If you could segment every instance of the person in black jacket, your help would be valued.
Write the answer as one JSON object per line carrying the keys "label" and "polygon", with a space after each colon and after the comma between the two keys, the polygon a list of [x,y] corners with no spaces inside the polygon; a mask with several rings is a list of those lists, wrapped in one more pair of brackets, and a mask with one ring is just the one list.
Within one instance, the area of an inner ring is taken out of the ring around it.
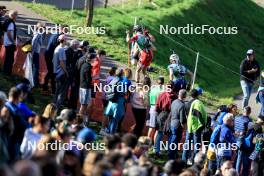
{"label": "person in black jacket", "polygon": [[82,117],[85,125],[88,125],[88,121],[89,117],[88,118],[89,113],[89,109],[91,101],[92,80],[92,78],[91,71],[92,67],[90,63],[90,60],[94,59],[96,56],[95,54],[88,54],[87,53],[85,62],[81,65],[80,74],[80,90],[79,94],[80,98],[80,103],[81,105],[79,113]]}
{"label": "person in black jacket", "polygon": [[240,66],[240,76],[241,74],[240,81],[244,97],[243,99],[242,106],[243,108],[247,106],[248,106],[248,104],[253,86],[255,81],[256,81],[260,74],[260,68],[259,64],[255,59],[254,51],[251,49],[250,48],[247,52],[247,58],[243,60]]}

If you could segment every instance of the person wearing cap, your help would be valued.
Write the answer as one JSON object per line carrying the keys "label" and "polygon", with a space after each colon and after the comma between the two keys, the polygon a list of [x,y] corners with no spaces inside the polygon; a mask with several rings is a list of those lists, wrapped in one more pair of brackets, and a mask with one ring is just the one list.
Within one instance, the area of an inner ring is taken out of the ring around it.
{"label": "person wearing cap", "polygon": [[80,72],[80,81],[79,98],[81,106],[79,112],[79,113],[82,117],[85,125],[88,125],[89,118],[91,105],[91,101],[92,81],[92,67],[90,63],[90,61],[96,57],[96,55],[94,54],[87,54],[86,57],[86,61],[81,65]]}
{"label": "person wearing cap", "polygon": [[56,48],[54,52],[53,63],[53,68],[55,76],[56,85],[56,89],[55,94],[54,101],[58,109],[61,109],[65,99],[66,99],[67,89],[67,80],[69,77],[69,75],[66,66],[66,62],[67,58],[66,57],[65,48],[66,40],[65,35],[60,35],[58,39],[59,43],[60,43]]}
{"label": "person wearing cap", "polygon": [[[170,65],[168,67],[169,73],[169,77],[170,81],[173,81],[176,87],[176,88],[177,93],[180,89],[187,89],[191,83],[193,78],[193,74],[190,70],[180,63],[180,60],[178,55],[176,54],[172,54],[170,57]],[[190,78],[190,79],[189,83],[186,82],[185,75],[188,74]]]}
{"label": "person wearing cap", "polygon": [[240,69],[240,82],[243,93],[243,95],[242,108],[246,107],[248,104],[250,98],[254,83],[256,81],[260,74],[260,68],[259,64],[255,59],[255,54],[253,50],[251,49],[250,48],[247,52],[247,57],[241,62]]}
{"label": "person wearing cap", "polygon": [[150,106],[149,113],[149,118],[146,123],[146,127],[147,126],[149,127],[148,132],[148,137],[150,137],[154,142],[155,129],[156,125],[155,121],[156,122],[157,115],[156,108],[156,103],[157,99],[161,92],[163,92],[165,87],[164,84],[164,77],[160,76],[157,80],[157,83],[158,85],[152,88],[151,89],[149,93],[149,102]]}
{"label": "person wearing cap", "polygon": [[[187,114],[188,115],[190,111],[192,103],[197,99],[198,99],[199,95],[202,93],[202,89],[201,88],[199,92],[197,89],[192,89],[190,95],[191,95],[191,99],[185,103],[185,106]],[[188,150],[183,150],[182,159],[185,163],[186,164],[189,162],[187,161],[191,162],[190,160],[193,156],[189,155],[191,154],[186,151]],[[185,145],[190,145],[190,142],[192,138],[192,134],[190,134],[189,135],[188,130],[186,130],[186,134]]]}
{"label": "person wearing cap", "polygon": [[[197,97],[196,98],[192,103],[188,114],[187,121],[187,130],[189,135],[193,137],[194,146],[198,144],[197,148],[194,149],[193,157],[196,155],[195,154],[199,152],[199,144],[201,144],[201,141],[202,131],[207,123],[207,115],[205,107],[202,101],[200,100],[199,99],[199,94],[200,96],[203,92],[204,91],[200,88],[196,88],[196,93]],[[193,158],[192,159],[193,162]]]}
{"label": "person wearing cap", "polygon": [[16,47],[17,31],[15,22],[17,18],[19,12],[12,10],[9,12],[9,16],[8,19],[6,19],[4,23],[6,26],[7,27],[5,32],[4,33],[4,40],[5,52],[4,69],[4,73],[8,75],[11,75],[14,61],[14,53],[16,49]]}
{"label": "person wearing cap", "polygon": [[34,84],[35,87],[39,87],[39,63],[41,47],[45,36],[44,37],[45,29],[45,24],[41,22],[38,22],[36,25],[36,26],[37,31],[33,34],[32,43],[31,41],[32,47],[32,68]]}

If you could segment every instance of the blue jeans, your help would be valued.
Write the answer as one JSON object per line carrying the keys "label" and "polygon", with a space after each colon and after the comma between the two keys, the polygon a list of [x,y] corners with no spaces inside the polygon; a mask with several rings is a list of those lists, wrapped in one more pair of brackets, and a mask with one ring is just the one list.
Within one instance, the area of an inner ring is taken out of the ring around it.
{"label": "blue jeans", "polygon": [[156,141],[155,139],[156,143],[155,142],[154,147],[155,153],[160,153],[160,144],[162,140],[164,133],[163,135],[163,131],[158,131],[158,133],[156,137]]}
{"label": "blue jeans", "polygon": [[251,164],[249,159],[250,153],[241,151],[242,150],[238,150],[237,158],[236,163],[236,170],[239,174],[240,176],[241,167],[241,165],[243,169],[242,170],[242,176],[248,176],[249,174],[250,164]]}
{"label": "blue jeans", "polygon": [[182,155],[182,161],[184,161],[186,165],[188,159],[193,157],[192,155],[193,151],[191,149],[192,142],[191,142],[193,138],[193,134],[188,133],[188,131],[186,131],[186,137],[184,145],[184,147]]}
{"label": "blue jeans", "polygon": [[264,91],[261,91],[257,94],[259,95],[259,99],[261,104],[261,109],[259,115],[261,117],[263,117],[264,115]]}
{"label": "blue jeans", "polygon": [[110,118],[109,121],[110,119],[108,127],[109,133],[109,134],[113,134],[116,133],[117,128],[118,124],[119,121],[115,118]]}
{"label": "blue jeans", "polygon": [[[168,141],[169,143],[169,151],[168,155],[169,159],[172,159],[173,160],[177,158],[177,154],[178,144],[182,138],[182,129],[181,127],[175,128],[176,127],[171,127],[171,135],[170,133]],[[176,150],[171,148],[173,146],[170,144],[176,144],[177,148]]]}
{"label": "blue jeans", "polygon": [[240,82],[243,93],[243,97],[242,106],[243,108],[247,106],[248,106],[248,104],[251,94],[253,86],[253,83],[250,83],[244,80],[241,80]]}
{"label": "blue jeans", "polygon": [[33,56],[32,63],[32,70],[33,74],[34,84],[36,87],[39,86],[39,53],[35,53],[34,51],[32,58]]}

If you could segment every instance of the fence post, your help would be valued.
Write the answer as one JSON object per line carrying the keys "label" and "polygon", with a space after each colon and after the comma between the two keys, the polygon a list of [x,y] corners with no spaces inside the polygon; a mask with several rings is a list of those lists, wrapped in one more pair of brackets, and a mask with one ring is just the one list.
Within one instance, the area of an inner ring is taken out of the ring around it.
{"label": "fence post", "polygon": [[192,90],[194,87],[195,81],[197,73],[198,62],[199,58],[199,52],[197,52],[196,59],[196,61],[194,73],[192,86]]}
{"label": "fence post", "polygon": [[72,15],[74,8],[75,0],[72,0],[71,13]]}

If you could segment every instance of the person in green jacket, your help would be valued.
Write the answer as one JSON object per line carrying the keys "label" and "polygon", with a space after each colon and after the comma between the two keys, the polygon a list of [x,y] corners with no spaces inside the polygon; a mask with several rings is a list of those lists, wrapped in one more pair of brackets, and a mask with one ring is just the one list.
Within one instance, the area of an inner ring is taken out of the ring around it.
{"label": "person in green jacket", "polygon": [[[201,145],[201,141],[202,131],[204,128],[207,122],[207,115],[205,107],[202,101],[198,99],[198,96],[192,103],[190,109],[187,119],[187,130],[190,135],[193,136],[193,140],[194,148],[193,159],[195,155],[195,154],[199,152]],[[196,88],[198,95],[201,95],[203,91],[201,88]]]}

